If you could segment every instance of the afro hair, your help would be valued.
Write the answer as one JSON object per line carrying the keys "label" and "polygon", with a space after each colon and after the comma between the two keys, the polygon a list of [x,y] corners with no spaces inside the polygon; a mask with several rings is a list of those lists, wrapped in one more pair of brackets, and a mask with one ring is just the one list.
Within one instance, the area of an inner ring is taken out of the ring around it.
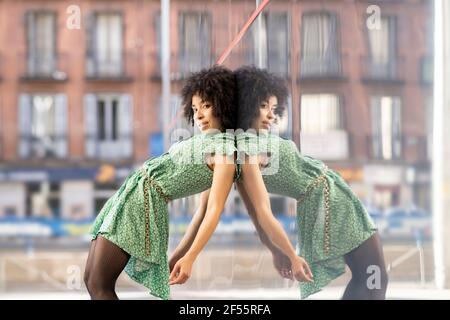
{"label": "afro hair", "polygon": [[211,103],[213,108],[213,115],[219,119],[223,130],[236,128],[236,114],[237,110],[236,101],[236,84],[234,75],[232,71],[222,66],[216,65],[212,67],[192,74],[187,79],[182,91],[182,103],[184,110],[184,115],[190,125],[194,125],[194,114],[192,108],[192,96],[199,95],[202,99]]}
{"label": "afro hair", "polygon": [[275,111],[276,116],[282,117],[285,109],[288,96],[289,93],[283,79],[271,73],[264,69],[260,69],[254,66],[243,66],[234,71],[237,87],[237,106],[238,111],[237,127],[244,130],[249,129],[253,120],[259,116],[259,111],[261,103],[267,100],[272,96],[276,96],[278,101],[278,106]]}

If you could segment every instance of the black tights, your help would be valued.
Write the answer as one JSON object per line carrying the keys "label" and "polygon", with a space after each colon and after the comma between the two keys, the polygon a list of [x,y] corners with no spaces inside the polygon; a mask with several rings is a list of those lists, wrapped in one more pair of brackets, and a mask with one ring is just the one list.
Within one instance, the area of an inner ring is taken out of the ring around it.
{"label": "black tights", "polygon": [[118,277],[125,267],[130,257],[126,252],[116,245],[99,235],[96,240],[92,240],[90,248],[85,270],[84,279],[87,289],[92,299],[95,300],[101,299],[102,300],[117,300],[118,298],[115,292],[115,285]]}
{"label": "black tights", "polygon": [[345,261],[352,273],[352,278],[346,288],[342,299],[360,300],[381,300],[385,298],[388,280],[380,238],[378,233],[376,233],[357,248],[345,255]]}
{"label": "black tights", "polygon": [[[352,278],[346,288],[342,299],[350,299],[354,300],[361,299],[385,299],[388,280],[380,238],[377,232],[357,248],[345,255],[345,261],[352,273]],[[92,299],[118,299],[115,290],[115,284],[120,274],[126,266],[130,256],[118,246],[99,235],[96,240],[92,240],[90,248],[85,270],[84,279],[85,284]]]}

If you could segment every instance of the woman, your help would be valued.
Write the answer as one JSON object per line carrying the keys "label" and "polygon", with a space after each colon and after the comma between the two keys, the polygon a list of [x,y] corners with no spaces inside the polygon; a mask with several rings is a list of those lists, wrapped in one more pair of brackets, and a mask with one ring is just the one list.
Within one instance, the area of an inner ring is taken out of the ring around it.
{"label": "woman", "polygon": [[[293,142],[268,132],[277,115],[281,116],[288,92],[281,79],[254,67],[243,67],[235,71],[238,95],[238,126],[245,130],[252,128],[256,133],[243,133],[237,136],[238,151],[252,157],[257,157],[257,163],[262,168],[264,184],[269,192],[297,199],[297,220],[299,228],[298,238],[300,247],[300,253],[310,265],[316,281],[300,284],[302,299],[320,290],[331,281],[345,272],[345,263],[351,269],[352,277],[344,293],[343,299],[384,299],[387,286],[387,274],[379,235],[370,217],[360,201],[338,173],[328,168],[323,162],[301,154]],[[251,174],[246,174],[246,167],[242,165],[242,177],[244,189],[249,192],[247,179],[257,179],[257,165],[253,165]],[[257,206],[248,209],[258,211]]]}
{"label": "woman", "polygon": [[169,270],[167,254],[168,244],[168,202],[173,199],[185,197],[211,188],[211,198],[206,209],[205,217],[193,244],[183,259],[179,261],[170,280],[171,283],[183,283],[190,275],[192,264],[210,237],[216,226],[233,182],[235,171],[235,143],[234,136],[223,132],[229,128],[235,128],[235,81],[231,71],[223,67],[216,66],[194,74],[188,78],[182,92],[184,114],[190,123],[198,126],[201,133],[174,145],[163,155],[147,160],[141,168],[130,174],[120,188],[105,204],[92,226],[92,240],[85,271],[85,282],[92,299],[118,299],[115,290],[115,282],[124,268],[127,274],[137,282],[147,287],[152,295],[166,300],[170,297],[169,283]]}

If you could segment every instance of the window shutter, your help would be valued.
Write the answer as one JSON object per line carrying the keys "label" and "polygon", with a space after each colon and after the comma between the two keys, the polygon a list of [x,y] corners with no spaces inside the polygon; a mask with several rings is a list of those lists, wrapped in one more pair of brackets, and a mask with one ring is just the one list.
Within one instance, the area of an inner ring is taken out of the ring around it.
{"label": "window shutter", "polygon": [[131,95],[127,94],[122,94],[119,99],[119,134],[121,147],[123,152],[122,154],[124,158],[128,158],[132,156],[133,134],[133,116],[132,99]]}
{"label": "window shutter", "polygon": [[19,148],[19,154],[21,158],[27,158],[30,154],[31,129],[32,124],[31,113],[32,109],[32,105],[31,96],[28,94],[21,94],[19,97],[19,116],[18,114],[19,122],[20,137]]}
{"label": "window shutter", "polygon": [[85,151],[87,157],[93,157],[97,156],[97,146],[98,142],[97,138],[98,132],[97,109],[97,98],[95,94],[86,94],[84,98],[84,108],[85,130]]}
{"label": "window shutter", "polygon": [[67,110],[67,98],[65,94],[57,94],[55,97],[55,133],[56,137],[55,142],[55,148],[57,157],[64,158],[67,154],[67,119],[68,115]]}

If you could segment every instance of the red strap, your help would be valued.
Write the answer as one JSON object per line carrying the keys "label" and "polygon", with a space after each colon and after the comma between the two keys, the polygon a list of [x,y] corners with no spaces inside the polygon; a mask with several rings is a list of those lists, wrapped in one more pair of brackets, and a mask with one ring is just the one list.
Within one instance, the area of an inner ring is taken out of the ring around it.
{"label": "red strap", "polygon": [[218,60],[217,60],[216,64],[221,65],[227,57],[228,57],[232,50],[241,39],[247,30],[258,16],[265,7],[270,1],[271,0],[264,0],[255,10],[246,23],[240,31],[235,38],[225,50]]}

